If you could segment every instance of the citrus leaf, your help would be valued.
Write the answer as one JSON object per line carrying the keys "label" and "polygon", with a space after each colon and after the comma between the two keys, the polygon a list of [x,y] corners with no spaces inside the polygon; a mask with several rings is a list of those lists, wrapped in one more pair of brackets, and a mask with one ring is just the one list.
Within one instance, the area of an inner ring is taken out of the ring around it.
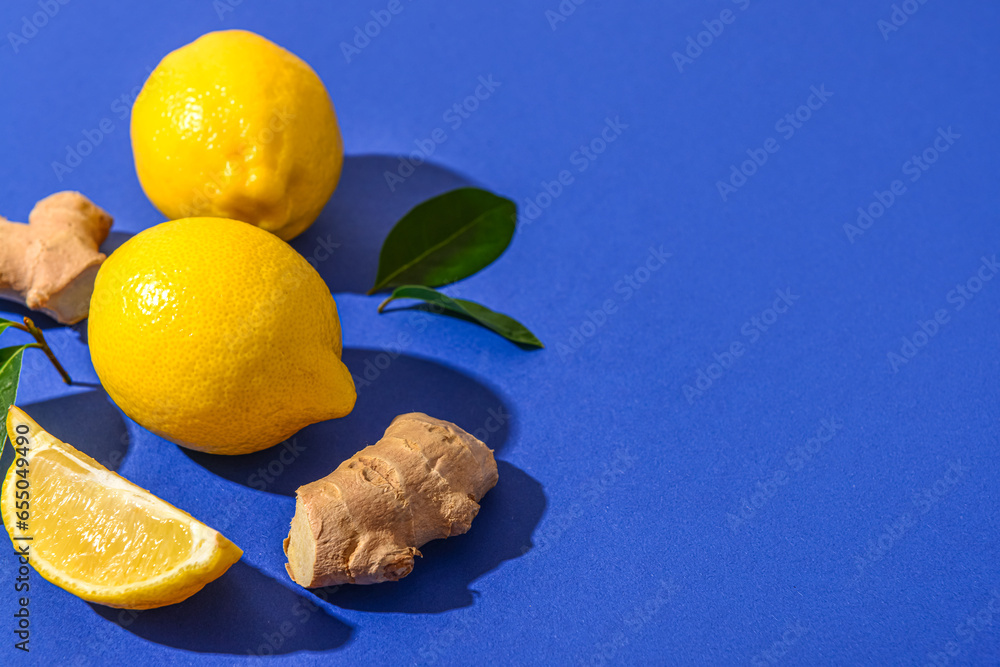
{"label": "citrus leaf", "polygon": [[440,292],[425,286],[415,285],[407,285],[396,288],[393,292],[379,307],[379,313],[390,302],[396,299],[415,299],[420,300],[444,310],[470,319],[516,343],[536,347],[544,347],[543,343],[523,325],[509,316],[494,311],[480,304],[462,299],[454,299]]}
{"label": "citrus leaf", "polygon": [[517,207],[512,201],[478,188],[460,188],[433,198],[414,207],[391,230],[381,248],[375,284],[368,293],[403,285],[418,283],[434,287],[448,284],[465,278],[483,269],[497,259],[509,245],[516,227]]}
{"label": "citrus leaf", "polygon": [[14,346],[0,349],[0,453],[1,455],[7,438],[6,427],[7,412],[10,406],[14,404],[16,397],[24,350],[38,345],[32,343],[18,346]]}
{"label": "citrus leaf", "polygon": [[18,324],[14,322],[6,319],[0,318],[0,334],[2,334],[5,329],[9,327]]}

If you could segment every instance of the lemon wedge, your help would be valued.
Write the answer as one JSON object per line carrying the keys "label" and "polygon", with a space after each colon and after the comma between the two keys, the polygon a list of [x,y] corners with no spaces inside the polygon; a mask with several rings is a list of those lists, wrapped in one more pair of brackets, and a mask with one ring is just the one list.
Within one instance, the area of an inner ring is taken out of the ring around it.
{"label": "lemon wedge", "polygon": [[0,496],[0,513],[17,553],[27,553],[28,562],[43,578],[85,600],[117,608],[149,609],[183,601],[223,574],[241,556],[243,551],[215,530],[113,472],[85,454],[47,433],[21,409],[11,406],[6,421],[9,443],[15,450],[15,458],[5,478]]}

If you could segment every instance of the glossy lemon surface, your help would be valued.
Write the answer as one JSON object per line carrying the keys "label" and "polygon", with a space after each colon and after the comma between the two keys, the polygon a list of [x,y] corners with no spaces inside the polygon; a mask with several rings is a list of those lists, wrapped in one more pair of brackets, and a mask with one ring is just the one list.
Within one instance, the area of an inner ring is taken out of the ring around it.
{"label": "glossy lemon surface", "polygon": [[129,239],[108,258],[97,275],[90,310],[88,336],[93,364],[106,391],[127,415],[146,428],[179,445],[211,453],[236,454],[252,452],[277,444],[308,424],[343,416],[352,411],[356,397],[353,379],[341,359],[341,331],[336,303],[323,279],[302,256],[274,235],[238,221],[216,218],[189,218],[160,224]]}

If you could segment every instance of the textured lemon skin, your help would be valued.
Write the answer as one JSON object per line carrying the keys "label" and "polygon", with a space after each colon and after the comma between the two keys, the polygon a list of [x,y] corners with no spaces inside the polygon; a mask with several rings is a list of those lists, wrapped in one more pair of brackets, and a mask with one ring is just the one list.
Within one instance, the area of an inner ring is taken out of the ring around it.
{"label": "textured lemon skin", "polygon": [[167,55],[153,71],[134,103],[131,121],[131,137],[137,175],[148,198],[169,219],[198,216],[226,217],[252,223],[288,241],[313,224],[339,182],[343,159],[343,145],[333,105],[322,81],[303,60],[259,35],[241,30],[211,32]]}
{"label": "textured lemon skin", "polygon": [[[40,450],[59,450],[65,453],[96,478],[111,481],[119,488],[126,488],[138,495],[148,494],[150,505],[168,508],[165,514],[175,521],[187,521],[195,531],[208,540],[188,561],[149,580],[118,585],[83,581],[66,574],[63,568],[58,546],[35,541],[29,542],[29,562],[41,576],[55,585],[87,601],[117,608],[136,609],[156,608],[183,601],[223,574],[242,557],[242,550],[221,534],[109,470],[92,458],[47,433],[23,411],[12,406],[7,413],[6,428],[12,446],[24,431],[16,431],[16,425],[27,426],[31,444],[27,458],[29,471],[38,469],[32,463]],[[0,495],[0,515],[15,549],[23,548],[26,542],[18,539],[15,490],[18,478],[17,466],[10,465]],[[32,507],[38,507],[37,480],[29,476]],[[29,527],[51,518],[36,512],[29,519]],[[101,521],[99,512],[88,513],[87,520]],[[72,484],[73,480],[54,480],[58,484]],[[95,506],[101,502],[101,498],[94,498]],[[135,558],[143,558],[145,554],[137,553]]]}
{"label": "textured lemon skin", "polygon": [[182,446],[211,453],[239,454],[257,451],[283,441],[308,424],[344,416],[352,410],[357,396],[351,375],[342,362],[341,330],[336,304],[325,282],[304,258],[277,237],[239,221],[215,218],[190,218],[160,224],[129,239],[106,260],[96,278],[87,332],[93,364],[106,391],[127,415],[146,428]]}

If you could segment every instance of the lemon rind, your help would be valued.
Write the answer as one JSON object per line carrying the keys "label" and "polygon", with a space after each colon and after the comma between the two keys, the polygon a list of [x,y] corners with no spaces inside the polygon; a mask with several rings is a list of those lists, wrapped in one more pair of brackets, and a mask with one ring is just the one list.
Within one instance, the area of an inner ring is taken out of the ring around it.
{"label": "lemon rind", "polygon": [[[149,579],[124,585],[97,584],[66,575],[61,569],[30,548],[30,563],[43,578],[85,600],[109,606],[136,609],[151,608],[182,601],[222,574],[242,556],[242,550],[217,531],[139,486],[109,470],[92,458],[49,434],[20,409],[12,406],[8,418],[8,432],[14,436],[14,423],[23,423],[29,426],[28,437],[33,440],[28,461],[40,452],[50,449],[57,450],[81,466],[96,484],[126,494],[127,499],[147,508],[157,516],[189,526],[192,545],[188,557],[176,566]],[[16,539],[13,517],[9,509],[14,503],[11,482],[17,471],[13,465],[9,469],[0,492],[0,516],[15,548],[24,545],[26,541]]]}

